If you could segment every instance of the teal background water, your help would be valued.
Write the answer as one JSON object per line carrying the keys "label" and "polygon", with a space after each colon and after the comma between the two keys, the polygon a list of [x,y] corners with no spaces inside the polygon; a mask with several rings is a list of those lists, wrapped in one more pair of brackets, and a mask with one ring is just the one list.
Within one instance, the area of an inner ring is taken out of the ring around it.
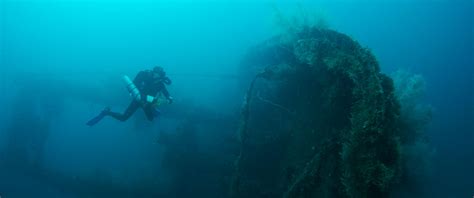
{"label": "teal background water", "polygon": [[[436,152],[432,177],[421,189],[426,197],[469,197],[474,195],[474,91],[473,1],[333,1],[300,1],[296,4],[292,1],[131,1],[1,0],[0,8],[0,80],[2,113],[0,117],[1,131],[5,131],[18,107],[14,105],[22,88],[33,83],[35,89],[24,95],[26,101],[47,100],[52,103],[61,102],[65,104],[53,122],[44,150],[43,167],[73,176],[105,172],[123,183],[132,183],[150,175],[164,176],[155,182],[166,184],[167,173],[158,168],[162,147],[154,141],[160,131],[176,127],[175,118],[165,115],[156,123],[142,123],[143,116],[139,111],[128,123],[118,123],[110,119],[93,128],[85,127],[84,122],[107,105],[118,110],[124,109],[130,100],[120,81],[121,75],[133,76],[140,70],[162,65],[173,82],[170,91],[175,98],[175,105],[192,104],[230,115],[239,108],[244,94],[238,83],[247,80],[239,74],[239,62],[247,49],[278,33],[279,29],[275,25],[275,7],[288,15],[297,14],[301,7],[308,12],[321,13],[331,28],[347,34],[372,50],[379,60],[383,73],[391,73],[401,68],[424,76],[427,83],[427,93],[423,100],[434,107],[435,111],[427,133]],[[5,169],[0,172],[0,197],[26,197],[41,195],[62,197],[61,191],[46,182],[32,180],[27,176]],[[31,112],[42,115],[54,110],[42,107],[34,107]],[[7,147],[6,134],[0,131],[0,149]],[[205,142],[220,141],[205,133],[199,140]],[[34,195],[18,189],[28,189],[31,183]]]}

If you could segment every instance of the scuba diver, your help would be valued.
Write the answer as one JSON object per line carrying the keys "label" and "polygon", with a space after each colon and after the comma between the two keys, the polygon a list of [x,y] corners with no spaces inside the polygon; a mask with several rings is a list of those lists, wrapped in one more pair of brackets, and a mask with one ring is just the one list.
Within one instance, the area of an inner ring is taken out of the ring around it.
{"label": "scuba diver", "polygon": [[87,122],[87,125],[92,126],[96,124],[106,116],[112,117],[120,121],[125,121],[129,119],[138,108],[142,108],[148,120],[152,121],[160,112],[155,108],[162,103],[159,97],[161,93],[165,97],[170,105],[173,101],[173,100],[165,86],[171,84],[171,80],[167,77],[163,67],[156,66],[151,70],[140,71],[132,82],[128,76],[124,76],[123,79],[131,96],[133,97],[133,100],[125,111],[124,113],[111,112],[110,107],[106,107],[99,115]]}

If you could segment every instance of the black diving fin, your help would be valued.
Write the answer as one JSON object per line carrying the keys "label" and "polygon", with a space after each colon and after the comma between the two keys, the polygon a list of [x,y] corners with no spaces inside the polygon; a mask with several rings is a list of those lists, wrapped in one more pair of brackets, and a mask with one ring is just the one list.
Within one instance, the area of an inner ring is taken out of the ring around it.
{"label": "black diving fin", "polygon": [[104,110],[98,115],[87,122],[86,125],[91,126],[93,126],[102,120],[107,114],[110,110],[111,109],[107,108]]}

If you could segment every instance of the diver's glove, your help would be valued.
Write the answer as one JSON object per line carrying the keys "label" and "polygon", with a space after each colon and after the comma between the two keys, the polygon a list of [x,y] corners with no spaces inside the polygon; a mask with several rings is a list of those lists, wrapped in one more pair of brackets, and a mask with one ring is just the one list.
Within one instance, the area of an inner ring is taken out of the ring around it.
{"label": "diver's glove", "polygon": [[170,96],[167,98],[170,105],[171,104],[173,103],[173,97]]}

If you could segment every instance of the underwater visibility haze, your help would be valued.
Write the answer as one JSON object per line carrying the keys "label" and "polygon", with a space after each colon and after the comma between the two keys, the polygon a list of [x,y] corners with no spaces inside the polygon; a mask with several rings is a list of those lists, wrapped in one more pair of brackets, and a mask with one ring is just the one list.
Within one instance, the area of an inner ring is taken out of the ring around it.
{"label": "underwater visibility haze", "polygon": [[35,197],[177,197],[233,198],[366,197],[474,197],[474,17],[472,0],[373,1],[369,0],[311,1],[270,0],[252,1],[224,0],[182,1],[40,0],[0,0],[0,198]]}

